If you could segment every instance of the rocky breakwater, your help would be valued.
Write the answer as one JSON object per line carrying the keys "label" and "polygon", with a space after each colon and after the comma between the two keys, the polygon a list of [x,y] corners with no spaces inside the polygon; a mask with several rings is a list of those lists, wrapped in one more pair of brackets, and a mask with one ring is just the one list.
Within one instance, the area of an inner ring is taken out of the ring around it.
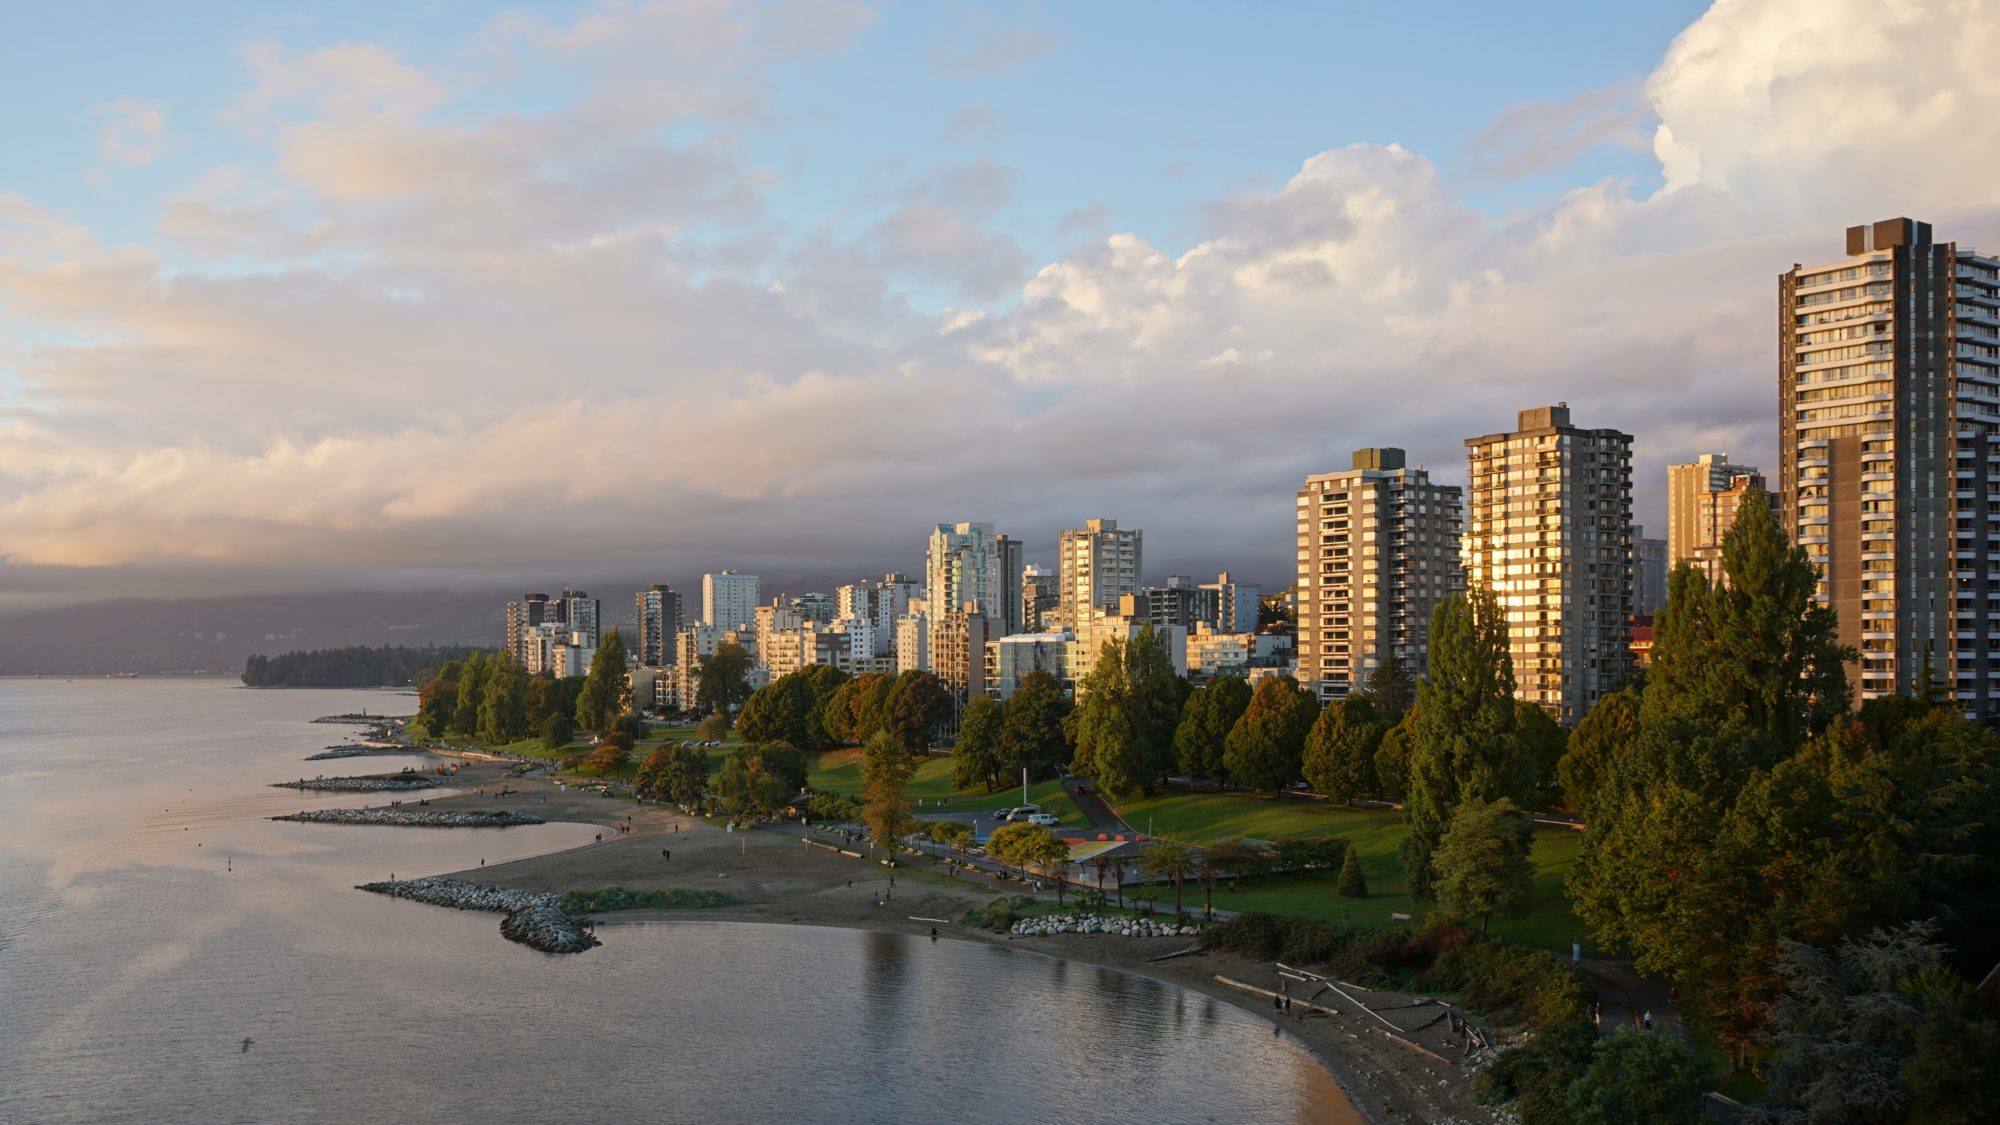
{"label": "rocky breakwater", "polygon": [[328,747],[321,752],[306,756],[305,761],[327,760],[378,755],[416,753],[415,748],[396,746],[339,745]]}
{"label": "rocky breakwater", "polygon": [[356,792],[402,792],[438,788],[442,785],[442,780],[421,776],[391,778],[365,777],[316,778],[274,783],[274,787],[313,791]]}
{"label": "rocky breakwater", "polygon": [[1178,925],[1171,921],[1159,921],[1145,918],[1088,914],[1037,915],[1013,922],[1010,933],[1023,936],[1035,936],[1059,933],[1099,933],[1138,937],[1194,936],[1197,932],[1196,927]]}
{"label": "rocky breakwater", "polygon": [[442,811],[391,809],[337,809],[315,810],[272,817],[274,821],[432,827],[505,827],[546,823],[541,817],[512,811]]}
{"label": "rocky breakwater", "polygon": [[505,938],[545,952],[558,953],[581,952],[601,944],[589,931],[585,920],[561,911],[557,894],[517,890],[439,877],[428,877],[409,880],[383,881],[359,885],[361,890],[453,909],[504,913],[500,929]]}

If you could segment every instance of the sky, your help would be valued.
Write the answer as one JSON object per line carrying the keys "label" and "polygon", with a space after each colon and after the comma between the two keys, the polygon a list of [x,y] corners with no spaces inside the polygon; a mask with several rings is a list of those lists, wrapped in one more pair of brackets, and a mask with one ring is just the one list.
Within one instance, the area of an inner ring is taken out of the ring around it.
{"label": "sky", "polygon": [[1577,424],[1634,434],[1635,518],[1664,535],[1664,465],[1710,451],[1775,468],[1777,274],[1841,256],[1845,226],[1905,214],[1935,223],[1939,237],[2000,251],[2000,5],[1967,0],[1721,0],[1717,3],[991,5],[844,1],[500,4],[22,5],[0,50],[0,607],[124,596],[552,586],[615,577],[684,582],[723,566],[827,586],[888,569],[919,571],[929,525],[988,520],[1048,561],[1059,529],[1104,516],[1146,530],[1146,579],[1228,570],[1277,588],[1289,583],[1293,497],[1305,475],[1345,468],[1356,447],[1398,445],[1445,483],[1464,481],[1464,438],[1513,428],[1515,410],[1564,400]]}

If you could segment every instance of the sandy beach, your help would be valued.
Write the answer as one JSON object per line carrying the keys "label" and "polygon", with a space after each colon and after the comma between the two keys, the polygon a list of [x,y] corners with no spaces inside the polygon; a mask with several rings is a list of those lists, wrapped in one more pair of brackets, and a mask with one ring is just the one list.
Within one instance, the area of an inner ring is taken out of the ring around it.
{"label": "sandy beach", "polygon": [[[987,942],[1149,976],[1259,1014],[1314,1050],[1363,1115],[1330,1114],[1328,1120],[1471,1122],[1498,1119],[1472,1095],[1470,1075],[1460,1065],[1431,1058],[1383,1036],[1379,1022],[1361,1013],[1294,1012],[1275,1016],[1269,999],[1218,983],[1218,975],[1267,990],[1280,984],[1275,966],[1211,951],[1154,963],[1149,959],[1190,947],[1188,937],[1132,938],[1101,934],[1012,935],[959,924],[960,916],[1002,894],[1023,895],[1024,885],[983,875],[951,876],[945,866],[906,854],[892,871],[872,851],[859,859],[804,844],[797,825],[765,825],[740,833],[662,807],[614,798],[536,778],[501,780],[504,764],[464,763],[454,783],[468,791],[428,803],[435,810],[511,810],[556,820],[604,826],[602,841],[531,858],[452,872],[425,872],[524,890],[558,892],[615,885],[641,891],[673,886],[721,890],[738,900],[734,907],[692,910],[636,910],[597,915],[601,934],[614,943],[617,923],[640,921],[734,921],[838,927],[928,935],[935,925],[941,939]],[[1369,1003],[1396,1004],[1399,993],[1367,993]],[[1430,1048],[1455,1059],[1436,1030]]]}

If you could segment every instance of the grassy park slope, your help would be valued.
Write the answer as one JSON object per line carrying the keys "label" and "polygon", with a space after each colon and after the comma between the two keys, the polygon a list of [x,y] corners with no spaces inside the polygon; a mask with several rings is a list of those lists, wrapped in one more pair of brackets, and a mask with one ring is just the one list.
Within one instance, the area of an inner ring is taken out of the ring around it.
{"label": "grassy park slope", "polygon": [[[922,798],[921,813],[940,805],[945,811],[987,813],[1021,804],[1021,789],[1016,785],[989,793],[983,785],[960,789],[955,783],[951,758],[931,756],[919,761],[906,791],[913,804]],[[821,753],[807,783],[816,791],[835,792],[854,798],[861,790],[860,762],[862,751],[857,747]],[[1070,797],[1062,790],[1060,780],[1050,779],[1030,784],[1027,800],[1058,817],[1062,826],[1081,829],[1089,825]]]}
{"label": "grassy park slope", "polygon": [[[1285,836],[1338,835],[1356,849],[1371,893],[1367,899],[1341,898],[1335,891],[1332,871],[1303,879],[1282,875],[1248,882],[1232,893],[1224,882],[1217,886],[1216,908],[1233,911],[1263,911],[1326,921],[1385,926],[1397,923],[1389,915],[1402,913],[1419,922],[1429,908],[1409,898],[1397,849],[1406,831],[1402,814],[1393,810],[1358,809],[1325,802],[1225,792],[1173,791],[1115,802],[1116,811],[1134,828],[1199,844],[1237,837],[1263,841]],[[1531,859],[1536,871],[1535,898],[1525,915],[1492,921],[1493,934],[1519,943],[1563,952],[1586,931],[1569,910],[1562,881],[1577,854],[1582,834],[1568,829],[1543,828],[1536,832]]]}

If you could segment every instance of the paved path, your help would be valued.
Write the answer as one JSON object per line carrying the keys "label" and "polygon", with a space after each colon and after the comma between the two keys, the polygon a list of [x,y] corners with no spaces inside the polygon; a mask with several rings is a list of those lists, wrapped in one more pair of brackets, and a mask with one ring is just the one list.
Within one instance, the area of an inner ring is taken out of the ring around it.
{"label": "paved path", "polygon": [[1585,958],[1579,966],[1594,982],[1601,1007],[1601,1034],[1608,1036],[1623,1026],[1641,1027],[1644,1013],[1651,1011],[1654,1030],[1670,1030],[1685,1038],[1687,1033],[1682,1020],[1672,1004],[1668,982],[1639,975],[1629,962],[1589,958]]}
{"label": "paved path", "polygon": [[1077,806],[1080,812],[1089,820],[1092,832],[1133,834],[1132,830],[1093,789],[1088,793],[1080,791],[1091,786],[1085,779],[1071,778],[1063,782],[1063,788]]}

